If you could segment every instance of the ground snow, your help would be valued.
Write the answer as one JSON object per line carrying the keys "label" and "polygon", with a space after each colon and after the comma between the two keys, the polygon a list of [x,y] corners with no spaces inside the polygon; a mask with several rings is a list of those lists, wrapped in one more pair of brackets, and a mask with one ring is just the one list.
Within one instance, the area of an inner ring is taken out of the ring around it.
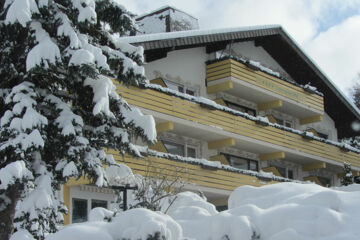
{"label": "ground snow", "polygon": [[56,234],[50,236],[45,240],[74,239],[145,239],[147,235],[159,230],[168,239],[195,239],[199,240],[218,239],[234,239],[249,240],[253,239],[270,240],[336,240],[340,239],[355,240],[360,239],[360,207],[358,203],[360,198],[360,185],[353,185],[345,187],[331,189],[312,184],[286,183],[280,183],[262,187],[242,186],[238,188],[229,196],[229,211],[217,212],[214,206],[203,198],[191,192],[185,192],[163,200],[161,211],[167,214],[141,209],[135,209],[120,213],[110,223],[104,222],[112,216],[113,212],[102,209],[94,209],[92,213],[91,222],[70,225]]}
{"label": "ground snow", "polygon": [[19,231],[18,231],[11,236],[10,240],[35,240],[31,234],[26,230],[21,230]]}

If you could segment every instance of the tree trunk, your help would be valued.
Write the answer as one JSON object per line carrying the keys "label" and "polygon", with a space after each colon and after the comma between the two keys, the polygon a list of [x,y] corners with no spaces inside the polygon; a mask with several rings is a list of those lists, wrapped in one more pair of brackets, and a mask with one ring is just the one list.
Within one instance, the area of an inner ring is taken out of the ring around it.
{"label": "tree trunk", "polygon": [[8,240],[11,236],[13,232],[14,228],[13,227],[13,222],[15,214],[15,209],[17,202],[19,198],[18,188],[16,187],[12,187],[7,191],[8,193],[7,197],[9,198],[10,202],[3,211],[0,211],[0,240]]}

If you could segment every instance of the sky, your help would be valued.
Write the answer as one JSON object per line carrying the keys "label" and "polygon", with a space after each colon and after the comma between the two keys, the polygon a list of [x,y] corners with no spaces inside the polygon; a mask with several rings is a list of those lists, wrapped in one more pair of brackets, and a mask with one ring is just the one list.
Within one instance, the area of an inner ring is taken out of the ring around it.
{"label": "sky", "polygon": [[138,15],[154,10],[165,5],[173,6],[190,14],[199,19],[200,29],[212,29],[233,27],[280,24],[295,40],[307,54],[334,83],[347,95],[349,95],[349,90],[355,83],[360,81],[360,0],[239,0],[129,0],[117,0],[129,10]]}

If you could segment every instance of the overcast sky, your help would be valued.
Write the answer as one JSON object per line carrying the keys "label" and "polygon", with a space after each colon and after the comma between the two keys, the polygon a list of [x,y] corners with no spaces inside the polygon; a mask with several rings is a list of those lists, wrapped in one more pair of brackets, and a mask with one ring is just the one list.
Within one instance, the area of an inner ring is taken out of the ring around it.
{"label": "overcast sky", "polygon": [[357,77],[360,72],[360,0],[220,0],[117,0],[121,3],[129,10],[139,15],[156,9],[165,5],[170,5],[185,11],[198,18],[201,29],[221,28],[258,25],[281,24],[285,29],[314,61],[342,91],[348,95],[348,90],[356,80],[360,82]]}

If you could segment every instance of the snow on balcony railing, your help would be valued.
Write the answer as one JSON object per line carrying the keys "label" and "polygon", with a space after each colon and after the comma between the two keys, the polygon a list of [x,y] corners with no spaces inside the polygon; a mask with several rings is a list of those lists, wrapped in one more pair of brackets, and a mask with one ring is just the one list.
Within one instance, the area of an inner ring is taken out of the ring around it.
{"label": "snow on balcony railing", "polygon": [[347,151],[351,151],[356,153],[360,153],[360,150],[349,145],[343,142],[338,142],[326,139],[312,135],[308,135],[308,132],[291,128],[281,125],[274,123],[269,122],[266,117],[259,116],[255,117],[246,113],[235,110],[225,106],[219,104],[209,99],[202,97],[197,97],[183,93],[178,92],[178,91],[163,87],[159,85],[147,83],[140,86],[140,87],[154,90],[168,94],[176,97],[196,103],[204,107],[206,107],[227,112],[261,124],[267,126],[275,127],[276,128],[306,137],[312,140],[316,140],[321,142],[335,146]]}
{"label": "snow on balcony railing", "polygon": [[291,182],[304,183],[304,182],[297,180],[290,179],[282,177],[276,176],[273,173],[260,171],[259,172],[250,170],[246,170],[237,168],[227,165],[222,164],[218,161],[212,161],[205,159],[186,157],[181,156],[168,153],[159,152],[154,150],[148,149],[148,147],[136,145],[138,151],[145,155],[149,155],[155,157],[168,159],[180,162],[193,164],[211,168],[211,169],[222,170],[238,173],[250,176],[256,177],[262,180],[262,179],[270,181],[272,180],[282,182]]}

